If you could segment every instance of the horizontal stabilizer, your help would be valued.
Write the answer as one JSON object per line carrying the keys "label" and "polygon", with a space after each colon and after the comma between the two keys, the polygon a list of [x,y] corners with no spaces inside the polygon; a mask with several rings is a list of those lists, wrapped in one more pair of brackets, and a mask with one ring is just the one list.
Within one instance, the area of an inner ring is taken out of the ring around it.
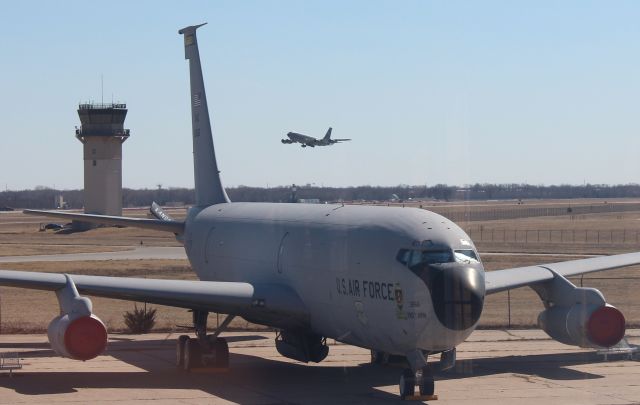
{"label": "horizontal stabilizer", "polygon": [[170,216],[154,201],[151,206],[150,209],[150,213],[159,220],[166,221],[174,221],[174,219]]}
{"label": "horizontal stabilizer", "polygon": [[69,220],[73,220],[97,224],[106,225],[130,227],[135,227],[175,233],[180,234],[184,232],[184,222],[162,220],[139,218],[100,215],[92,214],[84,214],[54,211],[36,210],[24,210],[23,213],[31,215],[38,215],[56,218],[63,218]]}

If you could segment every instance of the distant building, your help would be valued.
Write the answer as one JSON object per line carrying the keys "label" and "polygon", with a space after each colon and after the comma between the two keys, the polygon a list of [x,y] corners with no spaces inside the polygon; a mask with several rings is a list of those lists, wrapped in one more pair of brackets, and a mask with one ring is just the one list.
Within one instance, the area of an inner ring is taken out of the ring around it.
{"label": "distant building", "polygon": [[320,199],[316,198],[308,198],[304,199],[298,199],[297,201],[298,203],[315,204],[320,204]]}
{"label": "distant building", "polygon": [[76,130],[76,138],[83,143],[84,173],[84,213],[120,216],[122,215],[122,145],[128,138],[130,134],[129,129],[124,129],[124,122],[127,112],[126,104],[118,104],[88,103],[79,105],[78,113],[82,126]]}
{"label": "distant building", "polygon": [[59,194],[54,197],[54,208],[59,209],[68,209],[68,205],[64,200],[64,198],[62,194]]}

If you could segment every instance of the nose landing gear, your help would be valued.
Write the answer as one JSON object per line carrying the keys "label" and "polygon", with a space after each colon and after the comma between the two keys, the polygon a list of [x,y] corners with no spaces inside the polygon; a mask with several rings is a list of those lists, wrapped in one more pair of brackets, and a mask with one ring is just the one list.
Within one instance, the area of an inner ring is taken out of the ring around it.
{"label": "nose landing gear", "polygon": [[[434,394],[435,385],[433,376],[431,371],[430,366],[426,366],[417,372],[415,372],[408,368],[403,370],[400,380],[399,386],[400,390],[400,396],[402,400],[420,400],[424,401],[433,400],[437,400],[438,396]],[[418,387],[418,396],[415,392],[416,384]]]}
{"label": "nose landing gear", "polygon": [[[434,395],[435,384],[433,375],[430,367],[427,363],[426,357],[421,350],[416,350],[409,352],[406,356],[411,368],[404,369],[400,379],[399,387],[400,389],[400,396],[402,400],[420,400],[425,401],[438,399],[437,395]],[[416,384],[418,387],[419,395],[415,395]]]}

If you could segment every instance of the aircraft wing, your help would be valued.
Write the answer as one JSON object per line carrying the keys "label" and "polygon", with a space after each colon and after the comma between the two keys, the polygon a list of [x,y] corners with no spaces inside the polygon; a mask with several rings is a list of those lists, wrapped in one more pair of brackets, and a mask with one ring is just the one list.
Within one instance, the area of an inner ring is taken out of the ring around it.
{"label": "aircraft wing", "polygon": [[[80,293],[103,297],[150,303],[213,312],[231,314],[260,319],[286,319],[290,322],[306,322],[307,312],[304,305],[295,292],[288,287],[277,284],[256,284],[241,282],[227,282],[114,277],[79,275],[69,275]],[[32,289],[56,291],[66,286],[65,274],[0,270],[0,285]]]}
{"label": "aircraft wing", "polygon": [[640,252],[583,259],[554,263],[485,272],[485,280],[486,294],[491,294],[507,290],[530,285],[550,280],[554,278],[554,272],[566,277],[594,272],[614,269],[633,265],[640,264]]}
{"label": "aircraft wing", "polygon": [[57,218],[63,218],[69,220],[73,220],[106,225],[115,225],[129,227],[135,227],[172,232],[181,235],[184,231],[184,223],[179,221],[124,217],[89,214],[74,213],[54,211],[34,210],[24,210],[23,213],[31,215],[38,215]]}

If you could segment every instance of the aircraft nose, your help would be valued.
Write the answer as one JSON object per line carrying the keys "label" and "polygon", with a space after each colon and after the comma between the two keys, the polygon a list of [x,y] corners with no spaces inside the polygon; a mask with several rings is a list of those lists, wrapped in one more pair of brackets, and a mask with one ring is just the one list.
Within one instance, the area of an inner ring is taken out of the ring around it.
{"label": "aircraft nose", "polygon": [[479,319],[482,311],[485,293],[484,275],[482,271],[472,266],[459,264],[461,265],[448,266],[434,272],[430,289],[434,309],[439,320],[446,328],[459,331],[467,329],[474,325]]}

